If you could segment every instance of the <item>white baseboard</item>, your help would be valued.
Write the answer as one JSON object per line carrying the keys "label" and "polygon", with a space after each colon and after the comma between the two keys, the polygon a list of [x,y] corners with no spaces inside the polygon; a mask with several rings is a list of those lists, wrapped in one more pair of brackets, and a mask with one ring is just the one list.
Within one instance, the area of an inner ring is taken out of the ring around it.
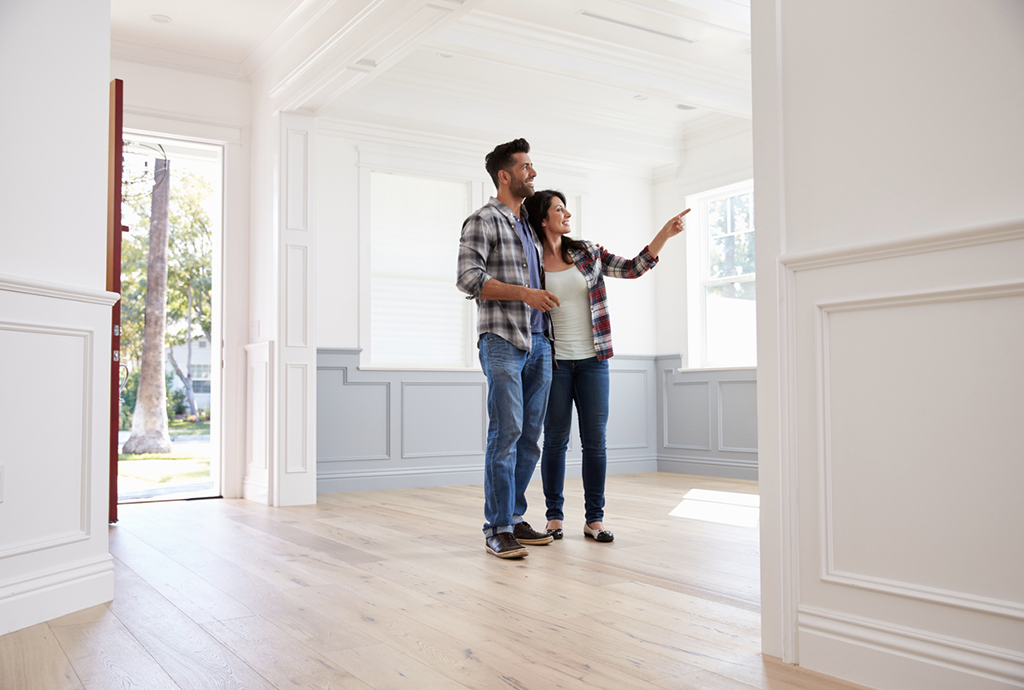
{"label": "white baseboard", "polygon": [[[381,469],[323,472],[318,472],[317,493],[337,493],[351,491],[382,490],[475,484],[482,484],[484,480],[482,466],[454,465],[435,465],[421,468]],[[650,457],[633,458],[608,458],[607,471],[608,475],[653,472],[658,471],[657,461]],[[578,459],[568,461],[566,477],[579,477],[581,464]],[[539,464],[533,480],[540,481]]]}
{"label": "white baseboard", "polygon": [[674,473],[728,478],[746,480],[758,480],[758,475],[757,463],[742,462],[692,457],[671,457],[659,456],[657,460],[656,471]]}
{"label": "white baseboard", "polygon": [[1024,653],[827,610],[804,606],[799,608],[800,660],[802,666],[883,690],[1001,690],[1024,687]]}
{"label": "white baseboard", "polygon": [[113,559],[108,553],[98,558],[82,561],[46,572],[36,573],[19,580],[0,583],[0,635],[56,618],[81,609],[111,601],[114,595],[114,582]]}
{"label": "white baseboard", "polygon": [[264,484],[247,480],[243,480],[242,487],[242,498],[265,505],[270,505],[268,487]]}
{"label": "white baseboard", "polygon": [[463,465],[442,466],[435,465],[421,468],[382,469],[339,471],[318,474],[317,483],[317,493],[336,493],[353,491],[384,490],[471,484],[483,484],[483,468]]}

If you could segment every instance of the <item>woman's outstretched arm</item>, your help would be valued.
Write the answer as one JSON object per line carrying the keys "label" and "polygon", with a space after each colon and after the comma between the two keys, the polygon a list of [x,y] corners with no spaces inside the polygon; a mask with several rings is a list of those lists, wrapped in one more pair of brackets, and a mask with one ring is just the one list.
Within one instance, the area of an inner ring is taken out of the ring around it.
{"label": "woman's outstretched arm", "polygon": [[681,233],[685,230],[685,217],[691,210],[686,208],[683,212],[669,220],[658,233],[648,246],[649,251],[654,257],[658,256],[660,252],[664,247],[667,240]]}

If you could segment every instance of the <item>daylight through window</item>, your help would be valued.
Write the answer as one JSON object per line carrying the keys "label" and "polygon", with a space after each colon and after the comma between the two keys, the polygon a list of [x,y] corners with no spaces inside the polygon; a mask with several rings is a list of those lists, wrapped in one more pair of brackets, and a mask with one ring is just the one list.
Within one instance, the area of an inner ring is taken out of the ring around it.
{"label": "daylight through window", "polygon": [[696,215],[696,231],[688,237],[689,289],[689,334],[690,365],[700,367],[733,366],[752,366],[756,364],[755,235],[753,221],[753,182],[746,182],[688,197],[687,203]]}

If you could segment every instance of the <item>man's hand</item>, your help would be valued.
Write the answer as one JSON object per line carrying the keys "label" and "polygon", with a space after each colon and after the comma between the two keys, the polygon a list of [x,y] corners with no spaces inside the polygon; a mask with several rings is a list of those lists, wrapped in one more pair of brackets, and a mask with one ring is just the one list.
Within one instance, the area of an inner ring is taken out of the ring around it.
{"label": "man's hand", "polygon": [[542,312],[547,312],[556,307],[560,306],[560,302],[554,294],[546,290],[540,289],[528,289],[528,293],[526,297],[523,301],[529,306]]}

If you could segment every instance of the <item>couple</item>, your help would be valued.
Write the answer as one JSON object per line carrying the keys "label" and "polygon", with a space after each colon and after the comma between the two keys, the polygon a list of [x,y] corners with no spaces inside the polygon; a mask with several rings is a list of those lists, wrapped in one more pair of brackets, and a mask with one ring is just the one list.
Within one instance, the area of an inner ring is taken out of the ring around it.
{"label": "couple", "polygon": [[[609,394],[607,359],[613,355],[603,276],[635,279],[654,266],[666,240],[684,231],[686,211],[670,220],[632,261],[615,255],[594,244],[568,238],[570,214],[563,195],[556,191],[534,192],[535,173],[525,138],[498,145],[484,160],[498,195],[464,221],[459,251],[457,287],[477,301],[480,361],[488,382],[489,423],[485,464],[485,537],[487,551],[500,558],[520,558],[529,554],[524,545],[542,545],[562,537],[562,513],[565,458],[574,401],[578,410],[583,451],[583,478],[586,508],[584,535],[606,543],[615,538],[603,525],[606,462],[605,439]],[[527,507],[525,493],[540,454],[539,438],[544,427],[542,474],[547,510],[547,532],[534,531],[523,519]]]}

